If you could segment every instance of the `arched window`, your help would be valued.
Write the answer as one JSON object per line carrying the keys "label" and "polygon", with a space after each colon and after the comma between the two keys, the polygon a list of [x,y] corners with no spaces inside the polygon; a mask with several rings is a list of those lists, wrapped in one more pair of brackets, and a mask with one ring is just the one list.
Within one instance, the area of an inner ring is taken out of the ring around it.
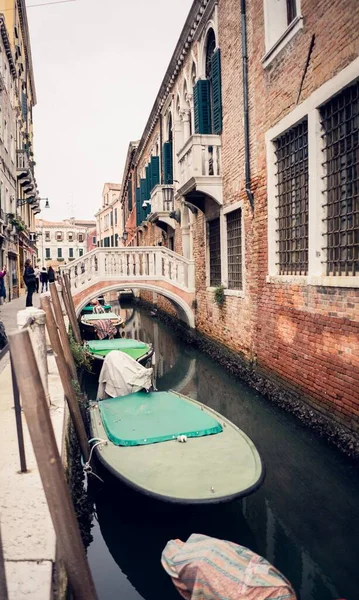
{"label": "arched window", "polygon": [[196,83],[197,74],[196,71],[196,66],[194,62],[193,62],[191,70],[191,80],[192,90],[194,90]]}
{"label": "arched window", "polygon": [[213,29],[209,29],[206,39],[205,48],[205,73],[206,79],[198,80],[194,88],[194,113],[195,129],[196,133],[209,134],[211,133],[218,134],[222,133],[222,110],[221,87],[221,74],[220,49],[216,48],[216,39]]}

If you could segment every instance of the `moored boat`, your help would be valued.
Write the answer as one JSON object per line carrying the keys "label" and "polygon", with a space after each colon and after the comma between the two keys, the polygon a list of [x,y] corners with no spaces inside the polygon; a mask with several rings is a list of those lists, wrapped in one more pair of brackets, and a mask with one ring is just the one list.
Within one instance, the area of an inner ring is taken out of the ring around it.
{"label": "moored boat", "polygon": [[91,339],[104,339],[107,337],[115,337],[119,332],[120,328],[125,325],[121,316],[111,312],[105,313],[83,315],[80,320],[83,332],[83,334]]}
{"label": "moored boat", "polygon": [[105,357],[112,351],[117,350],[126,354],[144,366],[151,366],[152,359],[154,351],[152,344],[133,339],[121,338],[114,338],[116,339],[96,340],[86,341],[84,346],[86,350],[91,356],[93,360],[93,370],[101,370]]}
{"label": "moored boat", "polygon": [[120,289],[118,295],[118,301],[120,305],[121,303],[122,302],[129,302],[133,301],[134,297],[134,293],[132,289]]}
{"label": "moored boat", "polygon": [[[93,314],[94,312],[94,305],[88,304],[90,305],[86,305],[81,311],[81,315],[88,314]],[[103,307],[105,312],[110,312],[112,308],[113,307],[109,304],[104,304]]]}
{"label": "moored boat", "polygon": [[143,494],[167,502],[182,504],[220,503],[249,495],[261,485],[264,477],[264,468],[259,454],[254,444],[247,435],[225,417],[197,401],[173,391],[142,391],[149,388],[148,380],[152,375],[152,369],[145,369],[125,354],[123,373],[114,362],[117,353],[111,353],[106,358],[99,379],[99,400],[90,405],[90,424],[92,437],[106,443],[96,445],[95,452],[102,466],[117,479]]}

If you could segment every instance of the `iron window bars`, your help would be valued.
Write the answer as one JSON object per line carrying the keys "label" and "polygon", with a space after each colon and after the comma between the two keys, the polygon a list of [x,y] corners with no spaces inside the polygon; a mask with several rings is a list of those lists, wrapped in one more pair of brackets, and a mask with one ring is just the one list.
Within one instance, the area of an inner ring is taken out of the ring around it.
{"label": "iron window bars", "polygon": [[275,147],[277,174],[277,192],[276,197],[277,203],[276,207],[277,215],[277,247],[279,275],[306,275],[308,271],[308,140],[307,119],[300,123],[286,132],[275,140]]}
{"label": "iron window bars", "polygon": [[242,290],[242,233],[241,229],[242,213],[241,209],[237,209],[227,214],[227,244],[228,266],[228,288],[231,289]]}
{"label": "iron window bars", "polygon": [[217,286],[221,284],[221,258],[220,235],[220,220],[221,219],[217,218],[208,222],[209,249],[210,269],[210,286]]}
{"label": "iron window bars", "polygon": [[321,123],[323,130],[323,148],[325,176],[324,174],[326,202],[324,205],[326,229],[324,234],[326,255],[327,275],[352,276],[359,274],[359,198],[358,194],[359,184],[359,81],[334,97],[320,109]]}

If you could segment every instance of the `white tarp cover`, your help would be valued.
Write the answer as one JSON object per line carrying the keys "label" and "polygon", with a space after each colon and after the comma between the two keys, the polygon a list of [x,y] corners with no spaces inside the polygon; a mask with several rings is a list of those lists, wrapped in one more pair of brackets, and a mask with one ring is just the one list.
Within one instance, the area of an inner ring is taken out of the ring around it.
{"label": "white tarp cover", "polygon": [[105,357],[103,366],[100,373],[98,390],[97,395],[97,400],[111,397],[114,398],[137,392],[144,388],[147,392],[152,386],[153,369],[144,367],[131,357],[122,351],[113,350]]}

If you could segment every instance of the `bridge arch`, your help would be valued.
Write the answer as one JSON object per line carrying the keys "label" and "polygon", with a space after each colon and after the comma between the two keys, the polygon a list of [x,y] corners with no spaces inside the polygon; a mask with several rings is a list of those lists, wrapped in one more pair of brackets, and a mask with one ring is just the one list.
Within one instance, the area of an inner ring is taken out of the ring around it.
{"label": "bridge arch", "polygon": [[127,283],[122,281],[108,283],[105,281],[101,281],[91,285],[85,290],[77,294],[73,292],[73,299],[77,316],[80,314],[83,307],[89,303],[93,299],[99,295],[122,289],[136,289],[155,292],[171,301],[178,313],[179,318],[193,328],[195,327],[195,321],[194,312],[189,302],[190,298],[193,294],[188,294],[189,298],[188,301],[180,296],[172,290],[154,283],[140,282],[136,282],[132,281]]}

